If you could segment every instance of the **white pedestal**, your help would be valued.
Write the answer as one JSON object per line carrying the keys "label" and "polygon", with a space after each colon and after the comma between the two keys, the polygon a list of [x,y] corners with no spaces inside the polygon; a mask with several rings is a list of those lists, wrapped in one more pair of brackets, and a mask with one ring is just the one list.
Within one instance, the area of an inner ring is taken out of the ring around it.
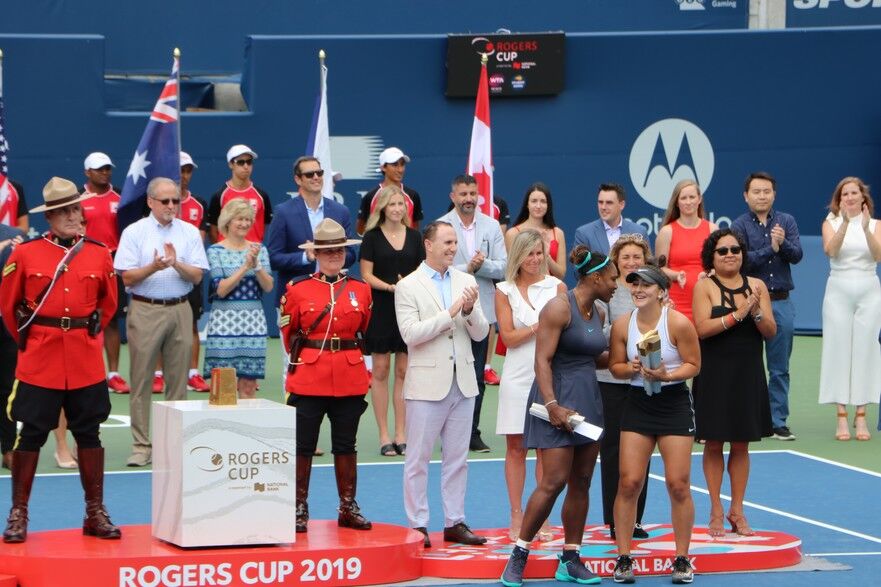
{"label": "white pedestal", "polygon": [[152,533],[154,537],[182,547],[295,543],[295,409],[269,400],[239,400],[238,406],[209,406],[207,401],[162,401],[153,403]]}

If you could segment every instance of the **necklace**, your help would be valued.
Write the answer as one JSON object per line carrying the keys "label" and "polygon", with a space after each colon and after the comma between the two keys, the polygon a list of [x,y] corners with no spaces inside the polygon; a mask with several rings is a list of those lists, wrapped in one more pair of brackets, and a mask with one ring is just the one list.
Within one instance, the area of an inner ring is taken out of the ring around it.
{"label": "necklace", "polygon": [[574,295],[575,299],[578,309],[581,314],[586,320],[590,320],[592,316],[593,304],[589,309],[585,310],[580,300],[579,300],[577,292]]}

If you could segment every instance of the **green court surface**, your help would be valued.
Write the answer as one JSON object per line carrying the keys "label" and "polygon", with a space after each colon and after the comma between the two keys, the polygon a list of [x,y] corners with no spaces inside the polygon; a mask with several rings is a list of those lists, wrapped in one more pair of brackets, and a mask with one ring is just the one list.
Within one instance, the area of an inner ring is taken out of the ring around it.
{"label": "green court surface", "polygon": [[[843,442],[834,440],[836,422],[835,406],[817,404],[821,341],[820,337],[796,336],[791,368],[790,418],[788,423],[798,440],[790,442],[767,439],[751,446],[751,450],[790,449],[881,473],[881,458],[878,447],[881,442],[881,431],[877,431],[878,404],[868,406],[868,421],[874,437],[868,442],[849,441]],[[102,439],[107,450],[106,457],[108,470],[126,470],[125,461],[129,454],[131,438],[128,422],[128,396],[111,394],[112,415],[102,428]],[[503,458],[505,445],[504,438],[495,434],[497,387],[487,386],[482,415],[482,438],[493,450],[484,454],[471,453],[471,458]],[[361,421],[358,437],[359,462],[391,462],[404,458],[379,456],[379,441],[372,407],[368,407]],[[269,339],[267,354],[267,379],[260,382],[259,397],[282,402],[279,339]],[[55,442],[51,437],[43,451],[39,473],[63,472],[55,466],[52,454]],[[319,444],[328,454],[316,459],[316,463],[331,463],[333,458],[330,454],[329,425],[325,422]],[[123,345],[120,372],[128,378],[128,348]],[[187,399],[207,399],[207,394],[190,392]],[[494,357],[494,364],[501,373],[504,358]],[[161,400],[163,396],[154,393],[153,400]],[[390,407],[390,426],[393,421]]]}

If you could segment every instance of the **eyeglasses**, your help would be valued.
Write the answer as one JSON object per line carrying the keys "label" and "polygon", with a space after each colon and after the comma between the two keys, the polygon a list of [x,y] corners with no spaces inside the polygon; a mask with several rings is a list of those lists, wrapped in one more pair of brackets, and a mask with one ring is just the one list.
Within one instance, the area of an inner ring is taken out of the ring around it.
{"label": "eyeglasses", "polygon": [[252,157],[247,159],[237,159],[233,161],[234,164],[241,167],[246,166],[253,166],[253,161]]}
{"label": "eyeglasses", "polygon": [[718,248],[713,251],[721,256],[726,256],[730,253],[736,255],[742,252],[742,246],[735,246],[727,247],[723,246]]}
{"label": "eyeglasses", "polygon": [[179,198],[166,198],[164,199],[152,198],[161,204],[167,207],[170,203],[175,206],[179,205],[181,201]]}
{"label": "eyeglasses", "polygon": [[301,177],[305,177],[311,179],[316,176],[322,178],[325,172],[322,168],[318,170],[302,172],[296,174]]}

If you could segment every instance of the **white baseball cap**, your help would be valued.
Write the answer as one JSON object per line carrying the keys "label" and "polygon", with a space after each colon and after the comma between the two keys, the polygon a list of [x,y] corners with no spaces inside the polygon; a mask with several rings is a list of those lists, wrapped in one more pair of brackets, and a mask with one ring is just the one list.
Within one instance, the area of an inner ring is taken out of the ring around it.
{"label": "white baseball cap", "polygon": [[254,159],[258,158],[257,153],[252,150],[247,145],[241,144],[237,144],[229,148],[226,159],[228,162],[244,154],[250,154]]}
{"label": "white baseball cap", "polygon": [[199,167],[195,163],[190,155],[184,151],[180,151],[180,166],[182,167],[186,165],[190,165],[195,168]]}
{"label": "white baseball cap", "polygon": [[84,169],[87,170],[100,169],[100,168],[108,165],[112,167],[115,167],[109,156],[102,152],[92,152],[84,159]]}
{"label": "white baseball cap", "polygon": [[394,163],[402,159],[407,163],[410,163],[410,158],[400,149],[396,147],[391,147],[382,151],[379,157],[379,168],[375,169],[377,173],[382,173],[382,167],[387,164]]}

